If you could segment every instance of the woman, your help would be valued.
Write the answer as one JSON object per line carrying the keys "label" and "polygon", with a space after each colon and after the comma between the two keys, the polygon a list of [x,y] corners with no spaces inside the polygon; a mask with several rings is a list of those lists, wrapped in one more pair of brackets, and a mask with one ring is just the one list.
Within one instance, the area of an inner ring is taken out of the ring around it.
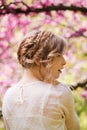
{"label": "woman", "polygon": [[63,55],[65,48],[66,41],[62,38],[59,36],[54,35],[52,32],[46,31],[37,31],[27,35],[22,41],[19,47],[18,52],[18,57],[19,63],[23,66],[24,70],[24,73],[22,79],[15,85],[9,89],[8,90],[5,95],[3,102],[3,109],[2,107],[4,121],[6,128],[6,130],[78,130],[80,129],[79,124],[79,123],[74,107],[74,103],[72,95],[70,88],[66,85],[59,82],[57,80],[59,76],[62,71],[61,71],[66,63],[66,62]]}

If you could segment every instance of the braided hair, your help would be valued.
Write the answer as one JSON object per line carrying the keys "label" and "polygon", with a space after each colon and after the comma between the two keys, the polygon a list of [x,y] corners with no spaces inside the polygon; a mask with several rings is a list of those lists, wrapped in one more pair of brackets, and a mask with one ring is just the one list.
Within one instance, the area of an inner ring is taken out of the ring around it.
{"label": "braided hair", "polygon": [[25,68],[29,68],[33,66],[34,64],[35,66],[35,62],[37,59],[42,63],[43,63],[44,66],[46,66],[47,62],[51,60],[53,56],[58,53],[58,54],[62,54],[62,53],[64,49],[65,43],[66,43],[65,39],[61,38],[60,36],[56,36],[56,35],[49,31],[43,30],[44,31],[39,30],[27,35],[22,41],[18,49],[18,52],[17,52],[19,63]]}

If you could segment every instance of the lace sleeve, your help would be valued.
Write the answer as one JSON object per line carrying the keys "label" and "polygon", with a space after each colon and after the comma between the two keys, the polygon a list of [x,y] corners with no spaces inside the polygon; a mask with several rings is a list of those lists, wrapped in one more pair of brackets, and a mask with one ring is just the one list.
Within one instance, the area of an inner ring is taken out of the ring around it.
{"label": "lace sleeve", "polygon": [[80,130],[79,120],[78,119],[74,106],[74,101],[71,90],[70,90],[69,86],[65,85],[61,87],[63,92],[61,98],[59,99],[61,104],[62,104],[64,113],[65,115],[65,122],[67,129],[68,130]]}
{"label": "lace sleeve", "polygon": [[10,111],[11,107],[10,100],[12,98],[9,98],[11,93],[11,90],[12,92],[14,88],[12,87],[8,89],[4,96],[2,103],[2,111],[3,119],[5,127],[6,130],[10,130],[8,123],[8,120],[11,114]]}
{"label": "lace sleeve", "polygon": [[[5,130],[10,130],[9,126],[6,119],[4,115],[3,116],[4,126]],[[3,114],[4,114],[4,113],[3,112]]]}
{"label": "lace sleeve", "polygon": [[6,130],[10,130],[10,129],[7,122],[7,115],[8,111],[6,103],[6,101],[4,101],[2,107],[2,112],[4,124],[4,126]]}

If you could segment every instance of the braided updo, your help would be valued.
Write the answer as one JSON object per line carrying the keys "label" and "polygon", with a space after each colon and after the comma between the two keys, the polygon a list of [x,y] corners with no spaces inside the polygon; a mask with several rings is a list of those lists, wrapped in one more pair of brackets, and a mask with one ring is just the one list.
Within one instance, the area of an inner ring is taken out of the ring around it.
{"label": "braided updo", "polygon": [[48,31],[38,31],[34,32],[26,36],[27,37],[23,39],[18,49],[18,57],[19,63],[25,68],[29,68],[33,66],[31,65],[35,65],[35,60],[37,60],[37,59],[45,66],[48,61],[54,56],[58,53],[58,54],[62,54],[65,44],[65,40],[62,38],[53,34],[52,32]]}

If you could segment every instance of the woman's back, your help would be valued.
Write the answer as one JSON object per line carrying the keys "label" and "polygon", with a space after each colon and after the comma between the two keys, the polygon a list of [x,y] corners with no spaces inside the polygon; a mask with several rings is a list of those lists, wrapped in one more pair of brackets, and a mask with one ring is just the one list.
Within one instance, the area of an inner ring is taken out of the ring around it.
{"label": "woman's back", "polygon": [[[73,129],[72,125],[74,125],[73,118],[74,117],[70,117],[69,112],[69,107],[71,107],[73,102],[70,98],[67,102],[64,101],[72,96],[71,93],[70,89],[65,85],[59,84],[55,86],[53,86],[50,84],[39,81],[36,81],[36,82],[25,84],[19,84],[15,85],[11,88],[8,91],[4,98],[5,99],[3,103],[3,115],[7,121],[8,122],[6,125],[7,129],[5,130],[76,130],[78,129]],[[71,120],[73,124],[69,124],[68,128],[67,125],[67,121]],[[70,112],[73,112],[72,108],[70,108],[71,109]],[[77,118],[75,116],[76,120],[78,122]],[[70,102],[68,101],[70,100]],[[71,106],[70,105],[71,103]]]}

